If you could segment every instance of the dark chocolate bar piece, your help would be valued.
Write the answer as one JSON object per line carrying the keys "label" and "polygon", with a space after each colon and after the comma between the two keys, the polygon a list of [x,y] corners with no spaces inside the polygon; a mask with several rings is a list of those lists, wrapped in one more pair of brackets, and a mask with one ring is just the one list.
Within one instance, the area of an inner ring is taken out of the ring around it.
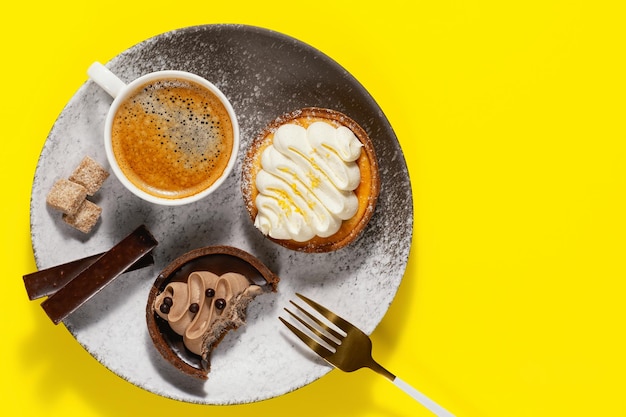
{"label": "dark chocolate bar piece", "polygon": [[158,243],[143,224],[81,272],[77,276],[42,303],[42,307],[53,322],[57,324],[90,299],[107,285],[155,247]]}
{"label": "dark chocolate bar piece", "polygon": [[[33,300],[53,294],[72,280],[81,272],[96,261],[99,258],[105,254],[101,253],[80,259],[25,275],[23,277],[24,283],[29,299]],[[130,267],[126,272],[143,268],[154,264],[152,253],[148,253]]]}

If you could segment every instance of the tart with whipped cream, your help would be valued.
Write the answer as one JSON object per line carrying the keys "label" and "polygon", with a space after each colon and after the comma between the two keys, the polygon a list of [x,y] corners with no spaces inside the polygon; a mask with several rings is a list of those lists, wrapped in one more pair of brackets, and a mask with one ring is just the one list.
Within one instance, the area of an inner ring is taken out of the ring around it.
{"label": "tart with whipped cream", "polygon": [[364,129],[345,114],[329,109],[309,107],[280,116],[268,125],[252,143],[244,160],[242,175],[242,191],[246,207],[256,228],[271,240],[287,248],[305,252],[328,252],[342,248],[355,240],[365,227],[373,215],[380,188],[378,165],[372,142]]}
{"label": "tart with whipped cream", "polygon": [[152,287],[147,301],[146,314],[149,333],[157,349],[164,358],[184,373],[202,379],[207,379],[210,368],[210,354],[223,339],[229,331],[234,330],[245,324],[248,305],[259,294],[276,291],[279,278],[256,258],[244,251],[230,246],[212,246],[192,251],[176,259],[161,272]]}

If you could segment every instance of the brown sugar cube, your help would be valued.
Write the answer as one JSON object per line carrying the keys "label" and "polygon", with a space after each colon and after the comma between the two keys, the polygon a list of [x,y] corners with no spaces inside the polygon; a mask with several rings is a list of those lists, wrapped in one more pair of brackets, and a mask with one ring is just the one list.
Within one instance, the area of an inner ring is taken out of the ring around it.
{"label": "brown sugar cube", "polygon": [[53,208],[60,211],[65,214],[70,215],[76,213],[85,199],[86,199],[87,191],[85,187],[81,185],[65,179],[59,179],[53,186],[47,196],[46,202]]}
{"label": "brown sugar cube", "polygon": [[95,225],[100,217],[102,210],[102,208],[88,200],[84,200],[82,204],[76,213],[72,215],[63,214],[63,219],[66,223],[84,233],[89,233]]}
{"label": "brown sugar cube", "polygon": [[79,165],[70,176],[69,180],[79,184],[85,187],[89,196],[93,196],[100,188],[105,180],[108,178],[109,174],[103,167],[94,160],[88,156],[85,156]]}

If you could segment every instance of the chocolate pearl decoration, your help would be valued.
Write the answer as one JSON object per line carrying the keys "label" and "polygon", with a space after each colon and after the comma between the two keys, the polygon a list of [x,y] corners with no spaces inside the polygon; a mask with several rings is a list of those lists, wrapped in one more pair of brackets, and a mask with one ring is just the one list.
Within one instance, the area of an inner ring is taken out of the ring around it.
{"label": "chocolate pearl decoration", "polygon": [[163,300],[163,304],[168,305],[166,306],[171,307],[173,304],[173,299],[170,297],[165,297]]}
{"label": "chocolate pearl decoration", "polygon": [[206,297],[211,298],[215,295],[215,290],[212,288],[207,288],[205,292]]}
{"label": "chocolate pearl decoration", "polygon": [[169,314],[170,310],[170,306],[163,302],[163,304],[161,304],[159,308],[161,312],[161,313],[165,314]]}
{"label": "chocolate pearl decoration", "polygon": [[194,314],[198,312],[200,308],[198,303],[191,303],[189,307],[189,311]]}
{"label": "chocolate pearl decoration", "polygon": [[223,310],[226,306],[226,301],[222,298],[215,300],[215,307],[219,310]]}

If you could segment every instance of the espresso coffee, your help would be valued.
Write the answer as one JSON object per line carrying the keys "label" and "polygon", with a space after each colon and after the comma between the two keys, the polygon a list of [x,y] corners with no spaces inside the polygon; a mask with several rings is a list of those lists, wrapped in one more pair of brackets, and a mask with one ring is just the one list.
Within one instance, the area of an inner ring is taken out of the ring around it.
{"label": "espresso coffee", "polygon": [[191,80],[175,78],[165,78],[149,82],[136,88],[119,107],[112,121],[111,136],[113,153],[122,172],[135,186],[152,195],[163,198],[176,199],[192,196],[206,189],[222,176],[233,151],[234,134],[233,127],[229,114],[219,97],[205,87]]}

